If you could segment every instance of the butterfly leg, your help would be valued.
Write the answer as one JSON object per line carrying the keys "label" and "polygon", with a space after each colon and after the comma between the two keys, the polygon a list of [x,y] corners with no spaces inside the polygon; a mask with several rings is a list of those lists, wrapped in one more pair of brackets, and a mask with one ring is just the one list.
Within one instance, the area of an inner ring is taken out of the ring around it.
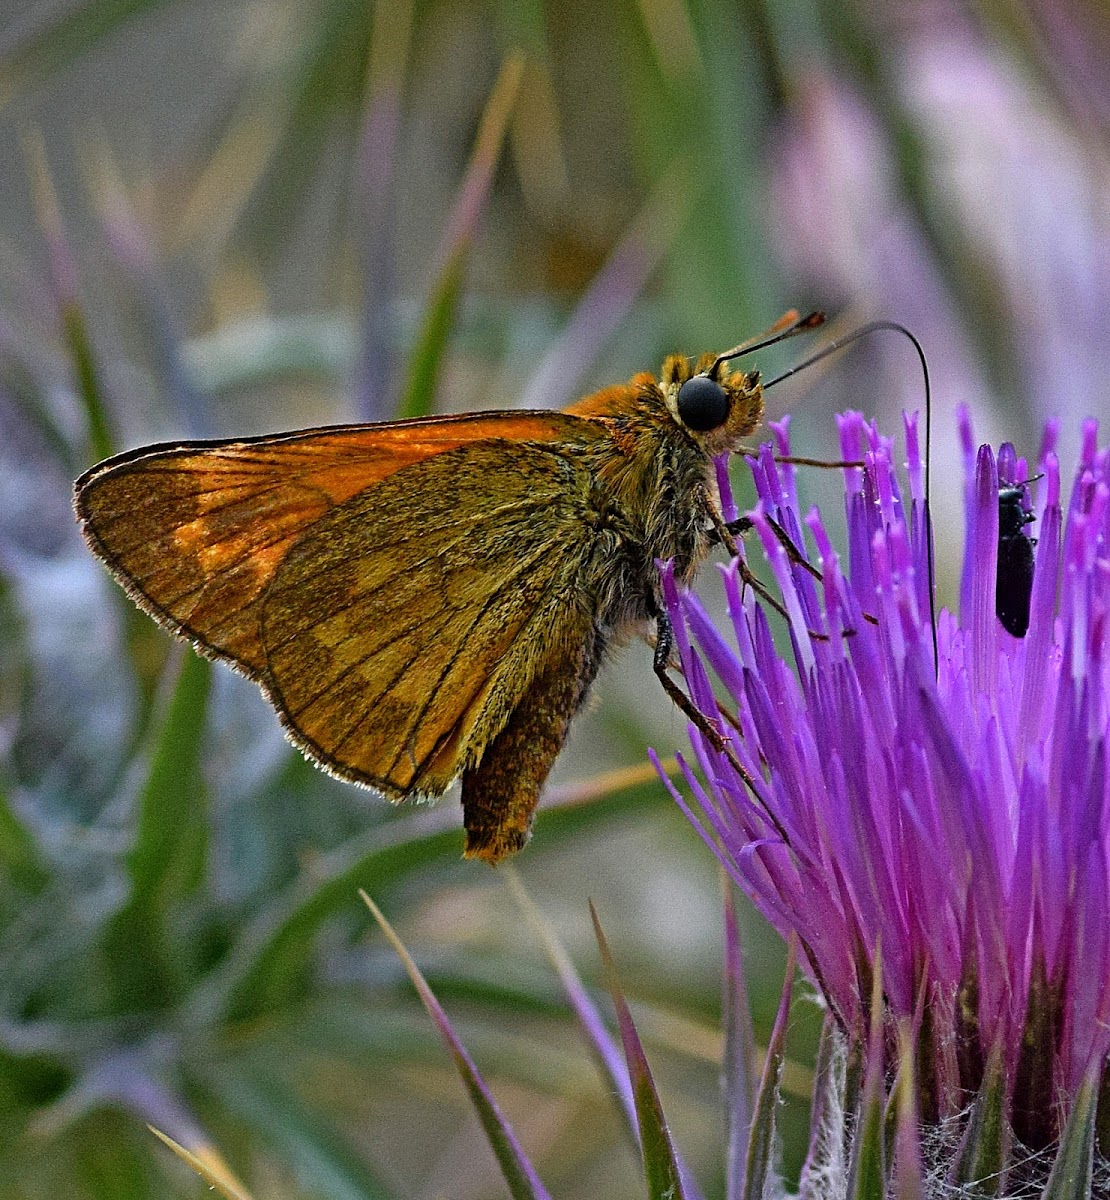
{"label": "butterfly leg", "polygon": [[502,729],[487,746],[477,764],[463,772],[462,799],[466,837],[465,857],[482,859],[493,865],[523,847],[529,837],[540,791],[567,736],[571,720],[579,708],[599,668],[604,647],[592,628],[583,632],[578,662],[568,663],[564,657],[552,658],[536,677]]}
{"label": "butterfly leg", "polygon": [[[754,526],[749,518],[741,517],[731,522],[726,522],[713,504],[706,499],[704,503],[707,513],[712,524],[711,537],[714,542],[724,545],[731,557],[736,561],[739,574],[743,583],[752,588],[761,599],[783,617],[789,619],[788,611],[754,574],[740,556],[734,536],[746,534]],[[822,638],[825,636],[818,633],[817,637]]]}
{"label": "butterfly leg", "polygon": [[[731,549],[735,544],[735,539],[745,537],[754,527],[753,521],[748,516],[742,516],[727,522],[723,520],[713,522],[713,527],[709,532],[710,541],[714,544],[725,544],[727,549]],[[732,539],[731,545],[726,539],[726,535]]]}
{"label": "butterfly leg", "polygon": [[[738,568],[741,579],[746,586],[751,586],[760,598],[782,616],[789,619],[785,607],[769,591],[736,554],[734,541],[730,542],[729,537],[746,534],[754,526],[750,518],[741,517],[727,523],[710,507],[710,518],[713,522],[712,540],[725,545],[738,563]],[[781,524],[769,515],[764,515],[779,542],[785,550],[790,561],[803,569],[819,582],[824,581],[821,572],[811,564]],[[807,634],[815,640],[828,641],[828,635],[816,630],[807,629]],[[875,617],[865,613],[864,618],[877,624]]]}
{"label": "butterfly leg", "polygon": [[656,675],[670,699],[697,728],[706,736],[718,751],[725,752],[727,744],[720,731],[712,722],[693,702],[669,674],[670,657],[674,646],[674,634],[667,611],[660,606],[656,614],[656,625],[657,629],[654,653],[653,668]]}
{"label": "butterfly leg", "polygon": [[740,761],[733,747],[714,722],[700,710],[668,673],[668,665],[674,642],[673,629],[665,609],[659,606],[656,616],[657,633],[653,668],[668,696],[703,735],[717,752],[723,754],[732,768],[748,788],[751,794],[785,842],[789,845],[789,837],[764,799],[761,787]]}

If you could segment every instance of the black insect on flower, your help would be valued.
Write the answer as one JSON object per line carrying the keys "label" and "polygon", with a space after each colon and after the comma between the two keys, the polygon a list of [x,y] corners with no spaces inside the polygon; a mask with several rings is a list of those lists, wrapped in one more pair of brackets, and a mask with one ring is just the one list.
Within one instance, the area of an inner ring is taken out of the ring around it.
{"label": "black insect on flower", "polygon": [[1034,540],[1025,533],[1026,527],[1036,520],[1036,514],[1028,508],[1027,481],[1000,485],[998,492],[998,544],[996,586],[996,614],[1003,627],[1016,638],[1024,637],[1028,631],[1034,572]]}

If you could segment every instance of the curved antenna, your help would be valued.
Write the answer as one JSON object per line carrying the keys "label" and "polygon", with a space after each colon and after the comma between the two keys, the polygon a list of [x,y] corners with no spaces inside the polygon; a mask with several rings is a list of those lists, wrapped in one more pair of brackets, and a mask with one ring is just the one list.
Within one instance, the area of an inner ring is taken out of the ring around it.
{"label": "curved antenna", "polygon": [[814,311],[803,317],[798,316],[796,310],[791,310],[767,330],[756,336],[717,356],[706,373],[711,376],[723,362],[754,352],[788,339],[799,334],[815,329],[824,324],[826,317],[823,311]]}
{"label": "curved antenna", "polygon": [[[834,352],[875,331],[886,330],[897,332],[908,338],[917,353],[923,373],[925,396],[925,513],[927,544],[928,590],[935,675],[939,675],[939,656],[935,599],[935,572],[934,549],[930,507],[931,487],[931,385],[926,357],[920,342],[908,328],[896,322],[878,320],[865,324],[848,334],[834,340],[824,347],[763,385],[763,391],[782,382],[798,372],[815,364]],[[794,328],[781,336],[792,336]]]}

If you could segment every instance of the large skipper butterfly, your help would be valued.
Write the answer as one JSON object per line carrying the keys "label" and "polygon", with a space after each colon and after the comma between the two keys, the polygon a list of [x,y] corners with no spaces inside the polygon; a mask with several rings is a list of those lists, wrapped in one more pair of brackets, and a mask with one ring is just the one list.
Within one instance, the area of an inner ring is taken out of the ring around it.
{"label": "large skipper butterfly", "polygon": [[738,450],[763,418],[760,372],[732,371],[729,360],[822,322],[790,313],[762,336],[720,355],[667,358],[658,379],[645,372],[558,411],[496,411],[384,423],[316,428],[263,437],[161,444],[120,454],[88,470],[76,484],[76,510],[88,544],[140,607],[203,654],[227,662],[259,684],[293,741],[310,759],[342,779],[379,790],[392,799],[439,795],[461,776],[467,854],[495,863],[527,841],[539,792],[608,651],[655,619],[664,643],[656,560],[673,559],[677,578],[688,583],[716,540],[729,540],[716,503],[713,457]]}

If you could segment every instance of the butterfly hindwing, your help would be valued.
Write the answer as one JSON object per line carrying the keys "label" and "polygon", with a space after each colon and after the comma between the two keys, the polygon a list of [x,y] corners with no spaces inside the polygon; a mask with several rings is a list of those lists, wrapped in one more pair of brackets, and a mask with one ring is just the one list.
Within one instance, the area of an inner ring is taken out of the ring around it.
{"label": "butterfly hindwing", "polygon": [[593,618],[585,585],[594,543],[590,530],[590,474],[572,458],[539,446],[490,442],[459,447],[408,467],[331,511],[288,553],[268,587],[262,606],[261,638],[266,665],[263,683],[297,743],[339,775],[378,787],[394,796],[440,793],[500,732],[528,689],[556,663],[573,672]]}

